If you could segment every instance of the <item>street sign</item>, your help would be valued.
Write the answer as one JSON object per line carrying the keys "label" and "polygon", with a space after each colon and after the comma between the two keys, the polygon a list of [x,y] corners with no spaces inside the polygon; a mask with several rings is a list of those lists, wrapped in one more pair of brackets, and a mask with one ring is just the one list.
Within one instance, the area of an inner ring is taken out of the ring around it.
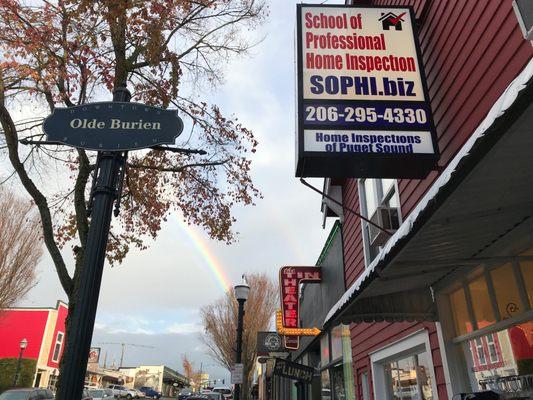
{"label": "street sign", "polygon": [[234,364],[230,371],[231,373],[231,383],[234,384],[242,384],[243,382],[243,364],[241,363],[238,363]]}
{"label": "street sign", "polygon": [[391,6],[381,7],[359,7],[339,5],[298,4],[297,9],[297,76],[298,80],[297,139],[296,150],[297,156],[296,177],[373,178],[399,178],[422,179],[435,167],[439,153],[420,49],[414,24],[415,18],[412,8]]}
{"label": "street sign", "polygon": [[274,376],[275,375],[281,376],[309,383],[311,383],[315,372],[314,368],[310,367],[300,364],[277,358],[276,357],[273,372]]}
{"label": "street sign", "polygon": [[183,123],[176,110],[167,110],[138,103],[116,102],[98,102],[67,108],[56,108],[52,114],[45,119],[43,128],[48,140],[83,149],[103,151],[122,151],[146,148],[163,144],[174,144],[176,137],[183,131]]}

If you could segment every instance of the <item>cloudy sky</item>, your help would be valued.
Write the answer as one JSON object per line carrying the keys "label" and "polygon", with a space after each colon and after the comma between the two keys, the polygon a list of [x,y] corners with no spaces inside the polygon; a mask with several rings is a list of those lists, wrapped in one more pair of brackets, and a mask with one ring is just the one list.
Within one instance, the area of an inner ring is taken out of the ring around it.
{"label": "cloudy sky", "polygon": [[[149,249],[143,252],[133,251],[122,265],[112,268],[105,266],[93,344],[102,347],[109,363],[120,361],[120,346],[100,343],[128,343],[150,347],[126,346],[124,365],[149,364],[166,364],[181,371],[181,358],[185,354],[214,378],[228,377],[228,372],[216,366],[199,339],[202,330],[197,309],[222,296],[226,286],[239,282],[241,274],[252,271],[265,271],[275,278],[279,267],[287,264],[314,265],[327,235],[329,225],[323,231],[319,196],[300,184],[294,176],[294,157],[295,95],[293,42],[295,25],[295,0],[269,0],[270,18],[255,34],[265,38],[252,52],[250,57],[233,60],[226,68],[225,84],[209,96],[226,113],[234,113],[258,138],[260,146],[254,160],[253,178],[265,197],[254,206],[234,210],[238,221],[236,229],[240,234],[238,243],[228,246],[212,241],[199,229],[186,227],[177,215],[171,217]],[[58,299],[66,299],[46,253],[39,266],[39,282],[21,304],[31,306],[53,306]],[[321,181],[315,179],[314,184],[321,186]]]}

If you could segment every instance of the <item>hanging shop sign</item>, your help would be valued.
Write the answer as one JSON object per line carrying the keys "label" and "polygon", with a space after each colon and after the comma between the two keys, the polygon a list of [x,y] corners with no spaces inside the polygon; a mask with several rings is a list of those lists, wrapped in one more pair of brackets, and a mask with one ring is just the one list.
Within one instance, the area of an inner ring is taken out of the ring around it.
{"label": "hanging shop sign", "polygon": [[114,102],[98,102],[67,108],[56,108],[52,114],[45,119],[43,128],[48,140],[75,147],[89,150],[108,151],[120,151],[140,149],[163,144],[174,144],[176,139],[183,130],[183,123],[176,110],[167,110],[138,103]]}
{"label": "hanging shop sign", "polygon": [[297,76],[298,83],[297,138],[297,156],[296,177],[334,177],[424,178],[436,165],[438,154],[437,139],[430,106],[418,41],[413,28],[414,15],[410,7],[356,7],[340,5],[315,5],[299,4],[297,8]]}
{"label": "hanging shop sign", "polygon": [[270,331],[261,331],[257,333],[257,354],[260,356],[270,356],[274,354],[286,353],[288,350],[284,347],[283,342],[282,336],[278,332]]}
{"label": "hanging shop sign", "polygon": [[321,282],[321,268],[312,266],[285,266],[280,269],[280,294],[282,314],[282,328],[287,329],[295,329],[291,331],[284,332],[284,340],[286,348],[294,350],[299,348],[299,337],[303,333],[298,331],[299,326],[299,284],[305,282]]}
{"label": "hanging shop sign", "polygon": [[308,383],[311,383],[315,372],[314,368],[282,359],[276,358],[273,370],[273,374]]}

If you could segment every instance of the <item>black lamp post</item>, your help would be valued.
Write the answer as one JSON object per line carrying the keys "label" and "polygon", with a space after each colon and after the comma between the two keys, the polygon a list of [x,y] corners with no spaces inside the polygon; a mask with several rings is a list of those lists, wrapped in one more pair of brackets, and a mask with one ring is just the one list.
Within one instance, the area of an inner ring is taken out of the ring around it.
{"label": "black lamp post", "polygon": [[[244,281],[243,283],[234,287],[234,291],[235,297],[238,303],[238,317],[237,332],[236,355],[236,364],[241,364],[242,360],[242,342],[243,326],[244,308],[244,304],[247,300],[250,288]],[[235,384],[234,397],[235,400],[240,400],[240,384]]]}
{"label": "black lamp post", "polygon": [[25,338],[21,340],[20,344],[20,348],[16,371],[14,378],[13,386],[16,386],[19,377],[21,365],[22,355],[28,344],[27,338],[26,340]]}

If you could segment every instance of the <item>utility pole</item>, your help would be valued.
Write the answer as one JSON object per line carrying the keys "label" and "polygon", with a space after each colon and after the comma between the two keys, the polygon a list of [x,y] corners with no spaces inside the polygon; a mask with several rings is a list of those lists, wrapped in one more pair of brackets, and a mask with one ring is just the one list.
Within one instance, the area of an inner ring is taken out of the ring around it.
{"label": "utility pole", "polygon": [[[93,332],[99,294],[114,202],[119,194],[123,178],[127,152],[99,151],[97,165],[95,171],[95,184],[90,195],[91,213],[91,219],[80,278],[80,283],[75,306],[70,325],[76,328],[70,330],[70,334],[67,338],[67,349],[62,364],[59,389],[55,400],[73,400],[81,398],[84,384],[89,353]],[[114,89],[113,102],[130,102],[131,94],[125,86]]]}

